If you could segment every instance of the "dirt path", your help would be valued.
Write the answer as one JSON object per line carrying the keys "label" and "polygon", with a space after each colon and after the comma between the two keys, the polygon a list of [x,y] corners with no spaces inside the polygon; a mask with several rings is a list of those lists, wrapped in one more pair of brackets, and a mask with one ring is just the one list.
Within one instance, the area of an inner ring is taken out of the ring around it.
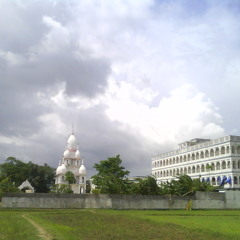
{"label": "dirt path", "polygon": [[31,223],[35,228],[38,232],[39,233],[38,236],[44,240],[52,240],[52,236],[47,233],[41,226],[31,219],[24,214],[22,214],[22,217]]}

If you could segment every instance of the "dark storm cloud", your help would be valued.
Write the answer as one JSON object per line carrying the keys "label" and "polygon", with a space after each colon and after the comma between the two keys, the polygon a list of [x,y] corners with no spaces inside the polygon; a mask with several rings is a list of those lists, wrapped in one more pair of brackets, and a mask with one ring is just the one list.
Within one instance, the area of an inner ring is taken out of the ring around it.
{"label": "dark storm cloud", "polygon": [[[42,123],[39,122],[38,117],[52,110],[47,103],[43,104],[37,94],[41,93],[45,95],[46,100],[56,93],[59,83],[65,83],[66,90],[66,94],[71,95],[84,95],[90,98],[100,93],[104,92],[107,77],[110,71],[109,63],[104,59],[90,57],[81,49],[77,47],[74,39],[70,39],[70,45],[62,45],[58,51],[51,51],[45,50],[41,44],[44,40],[51,30],[43,21],[43,16],[50,15],[63,24],[67,23],[69,13],[64,2],[55,5],[51,2],[41,3],[37,1],[21,2],[2,1],[0,11],[0,35],[3,36],[0,41],[0,106],[1,110],[0,117],[1,124],[0,133],[15,134],[20,135],[30,134],[40,128]],[[76,52],[80,54],[80,59],[75,56]],[[63,39],[56,39],[61,42]],[[38,51],[39,47],[42,50]],[[10,25],[5,22],[11,23]]]}

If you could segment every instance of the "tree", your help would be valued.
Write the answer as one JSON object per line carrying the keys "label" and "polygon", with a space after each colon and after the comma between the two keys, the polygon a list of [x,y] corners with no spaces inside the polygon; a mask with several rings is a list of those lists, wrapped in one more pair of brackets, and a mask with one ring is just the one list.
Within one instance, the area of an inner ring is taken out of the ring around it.
{"label": "tree", "polygon": [[208,183],[200,181],[200,178],[194,179],[187,175],[179,175],[181,176],[177,176],[178,180],[174,180],[170,182],[167,182],[162,185],[162,191],[164,194],[169,196],[169,200],[170,206],[171,208],[174,202],[174,198],[176,195],[183,196],[188,196],[188,201],[186,209],[191,210],[192,201],[192,197],[196,192],[197,191],[213,191],[215,188]]}
{"label": "tree", "polygon": [[128,188],[128,184],[129,182],[127,177],[129,173],[122,165],[121,167],[122,160],[121,160],[119,155],[115,156],[117,157],[113,157],[106,159],[108,160],[101,160],[99,164],[95,164],[94,167],[98,172],[97,174],[92,177],[93,181],[92,181],[95,186],[100,190],[100,193],[111,194],[116,194],[127,193]]}
{"label": "tree", "polygon": [[157,183],[155,178],[152,176],[148,176],[145,178],[136,178],[136,181],[138,182],[132,183],[130,191],[130,193],[134,194],[151,195],[157,195],[160,193],[160,189]]}
{"label": "tree", "polygon": [[10,178],[6,178],[0,181],[0,200],[1,198],[3,193],[8,192],[17,192],[21,191],[8,179]]}
{"label": "tree", "polygon": [[65,180],[69,183],[67,184],[72,184],[76,183],[76,180],[73,173],[71,171],[67,171],[69,172],[66,172],[65,176]]}
{"label": "tree", "polygon": [[15,186],[20,186],[27,178],[31,184],[34,188],[36,192],[49,192],[51,187],[54,182],[55,173],[55,169],[45,164],[42,166],[40,166],[31,162],[25,163],[20,160],[19,160],[14,157],[8,157],[3,164],[0,164],[0,181],[6,178],[8,178],[10,182],[15,183]]}
{"label": "tree", "polygon": [[73,193],[73,189],[72,191],[70,184],[58,184],[60,185],[56,185],[52,186],[51,191],[53,193]]}

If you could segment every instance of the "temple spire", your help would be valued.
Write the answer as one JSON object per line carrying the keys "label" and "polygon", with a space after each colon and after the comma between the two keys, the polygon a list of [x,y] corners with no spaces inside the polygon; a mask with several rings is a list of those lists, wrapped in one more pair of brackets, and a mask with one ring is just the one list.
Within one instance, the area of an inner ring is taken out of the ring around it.
{"label": "temple spire", "polygon": [[74,135],[74,126],[72,122],[72,135]]}

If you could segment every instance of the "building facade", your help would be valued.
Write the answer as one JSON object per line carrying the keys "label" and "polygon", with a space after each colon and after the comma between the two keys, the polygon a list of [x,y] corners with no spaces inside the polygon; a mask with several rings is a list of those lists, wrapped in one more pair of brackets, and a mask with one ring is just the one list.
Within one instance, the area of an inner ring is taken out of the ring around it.
{"label": "building facade", "polygon": [[75,183],[71,184],[71,188],[74,193],[86,193],[86,176],[87,174],[86,169],[84,165],[84,160],[79,151],[77,141],[73,133],[72,133],[68,139],[66,149],[63,154],[62,160],[59,163],[59,165],[56,171],[56,175],[55,184],[59,185],[64,184],[68,184],[68,183],[65,179],[65,175],[68,171],[72,172],[75,178]]}
{"label": "building facade", "polygon": [[204,139],[195,139],[179,144],[179,149],[154,156],[152,159],[152,173],[156,178],[159,184],[162,182],[170,181],[176,178],[177,175],[186,174],[193,178],[201,178],[201,181],[206,181],[215,186],[224,186],[224,188],[240,188],[240,136],[226,136],[214,140]]}

